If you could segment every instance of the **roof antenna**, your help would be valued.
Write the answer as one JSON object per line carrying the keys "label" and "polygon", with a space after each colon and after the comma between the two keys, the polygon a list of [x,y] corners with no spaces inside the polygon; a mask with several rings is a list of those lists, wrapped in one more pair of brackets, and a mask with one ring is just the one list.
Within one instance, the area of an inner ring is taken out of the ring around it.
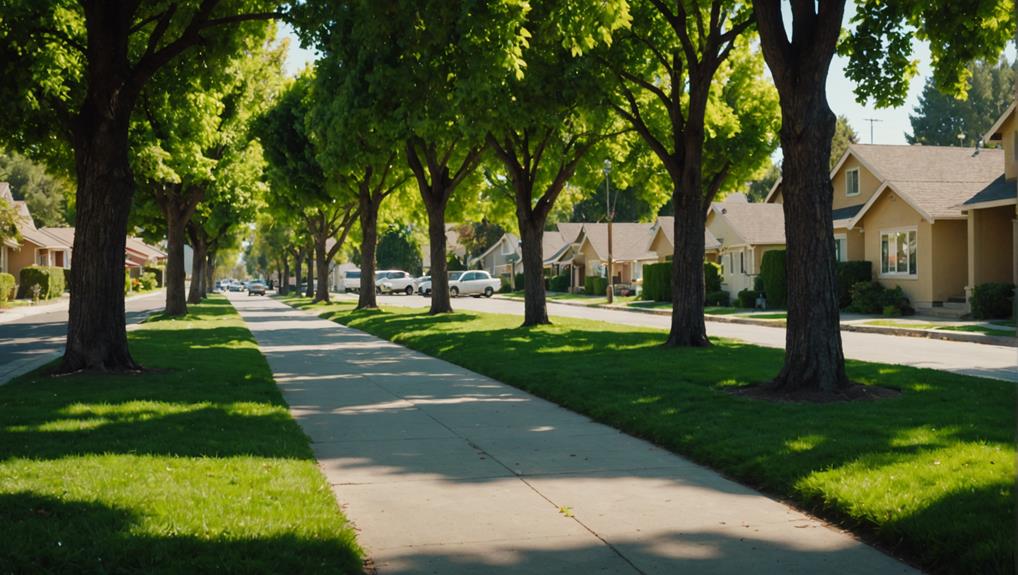
{"label": "roof antenna", "polygon": [[882,119],[872,118],[866,118],[863,120],[870,123],[870,144],[874,144],[874,124],[878,122],[882,122]]}

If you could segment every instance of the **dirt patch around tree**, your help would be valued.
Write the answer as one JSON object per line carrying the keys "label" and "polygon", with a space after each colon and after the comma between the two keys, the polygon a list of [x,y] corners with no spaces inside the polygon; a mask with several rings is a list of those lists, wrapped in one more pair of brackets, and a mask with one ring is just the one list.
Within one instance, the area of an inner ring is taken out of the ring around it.
{"label": "dirt patch around tree", "polygon": [[901,396],[900,390],[851,382],[847,388],[833,392],[829,392],[814,390],[801,390],[789,391],[775,388],[771,382],[767,382],[728,390],[733,395],[759,400],[780,403],[832,403],[856,401],[871,401]]}

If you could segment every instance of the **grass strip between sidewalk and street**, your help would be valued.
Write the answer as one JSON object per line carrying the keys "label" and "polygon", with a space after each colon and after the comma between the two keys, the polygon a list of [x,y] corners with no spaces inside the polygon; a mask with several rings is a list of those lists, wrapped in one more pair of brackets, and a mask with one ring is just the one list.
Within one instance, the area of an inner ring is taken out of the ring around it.
{"label": "grass strip between sidewalk and street", "polygon": [[707,349],[663,349],[664,331],[556,317],[553,325],[521,329],[518,316],[465,312],[431,316],[421,310],[391,307],[381,311],[354,311],[351,302],[312,305],[306,298],[283,298],[289,304],[464,367],[525,390],[679,453],[842,525],[933,573],[1012,573],[1015,559],[1015,384],[918,368],[849,361],[846,368],[853,381],[900,390],[898,396],[872,401],[816,404],[764,402],[727,393],[735,388],[765,381],[779,372],[784,352],[719,338]]}
{"label": "grass strip between sidewalk and street", "polygon": [[290,416],[268,366],[243,321],[223,296],[212,296],[206,303],[190,306],[190,315],[175,319],[156,317],[129,335],[132,354],[148,370],[140,374],[83,374],[52,378],[35,371],[0,388],[0,519],[5,533],[0,548],[2,572],[155,573],[361,573],[362,560],[352,527],[348,524],[314,458],[306,436]]}

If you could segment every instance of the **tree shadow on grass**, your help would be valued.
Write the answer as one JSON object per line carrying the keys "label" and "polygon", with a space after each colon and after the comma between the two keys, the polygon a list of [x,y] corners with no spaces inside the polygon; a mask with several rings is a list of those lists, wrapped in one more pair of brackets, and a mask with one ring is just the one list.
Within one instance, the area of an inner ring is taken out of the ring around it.
{"label": "tree shadow on grass", "polygon": [[114,507],[91,501],[72,501],[26,492],[0,494],[0,515],[3,519],[5,535],[0,543],[0,564],[5,572],[24,573],[361,573],[361,563],[351,536],[343,533],[311,535],[288,534],[258,537],[231,536],[221,533],[206,538],[184,535],[158,535],[146,533],[143,518],[129,509]]}

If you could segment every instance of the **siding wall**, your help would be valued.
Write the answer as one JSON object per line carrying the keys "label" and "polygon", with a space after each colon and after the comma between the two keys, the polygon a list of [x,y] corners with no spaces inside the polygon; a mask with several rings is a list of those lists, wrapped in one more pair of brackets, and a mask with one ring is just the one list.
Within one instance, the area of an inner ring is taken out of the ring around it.
{"label": "siding wall", "polygon": [[[900,286],[913,305],[928,306],[933,300],[932,294],[933,262],[933,247],[931,225],[923,220],[919,214],[894,193],[888,191],[872,206],[861,222],[865,240],[865,259],[873,264],[874,278],[887,288]],[[917,247],[918,255],[916,278],[898,277],[884,277],[880,276],[881,264],[881,255],[880,234],[882,230],[898,229],[904,227],[915,227],[917,231]]]}

